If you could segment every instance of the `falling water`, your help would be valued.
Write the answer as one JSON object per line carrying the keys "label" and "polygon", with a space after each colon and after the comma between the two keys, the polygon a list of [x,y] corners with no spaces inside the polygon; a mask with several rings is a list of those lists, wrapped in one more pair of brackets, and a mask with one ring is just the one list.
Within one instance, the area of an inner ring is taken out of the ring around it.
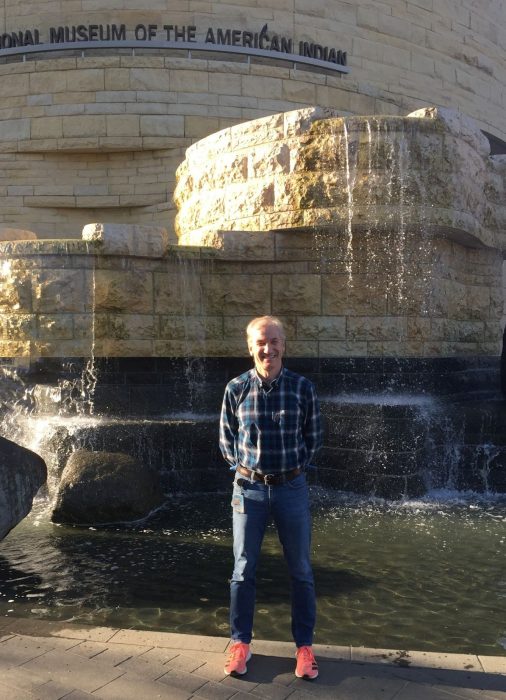
{"label": "falling water", "polygon": [[[93,260],[90,276],[89,298],[85,298],[83,310],[89,320],[89,326],[82,329],[89,339],[89,348],[85,358],[65,361],[61,368],[61,375],[56,383],[45,383],[43,371],[41,382],[37,369],[40,358],[35,355],[32,344],[30,357],[15,359],[9,365],[5,360],[0,369],[1,392],[0,397],[0,434],[42,456],[48,466],[48,482],[45,490],[51,495],[55,492],[63,466],[62,459],[80,446],[77,431],[71,427],[73,421],[87,422],[94,415],[94,394],[98,379],[95,359],[96,317],[95,311],[96,289],[95,260]],[[5,278],[5,288],[22,289],[27,285],[31,291],[34,280],[29,267],[16,267],[14,271],[9,260],[1,263],[0,276]],[[69,266],[64,253],[60,253],[62,270]]]}
{"label": "falling water", "polygon": [[405,219],[406,195],[405,191],[406,187],[405,178],[408,163],[407,144],[403,134],[399,141],[399,150],[397,158],[398,167],[399,193],[398,209],[399,213],[399,220],[397,236],[398,243],[395,253],[398,257],[399,262],[397,294],[397,299],[400,306],[406,297],[406,292],[405,288],[406,284],[407,267],[406,262],[406,250],[407,248]]}
{"label": "falling water", "polygon": [[[370,184],[367,195],[367,218],[368,222],[364,236],[366,254],[368,267],[373,275],[377,274],[377,242],[375,236],[375,232],[378,228],[378,217],[371,214],[375,211],[374,202],[374,197],[377,175],[375,172],[375,167],[373,145],[373,136],[371,128],[371,124],[373,118],[366,120],[367,142],[367,179]],[[378,129],[378,122],[374,119],[376,130]],[[375,142],[377,151],[378,143],[377,136]]]}
{"label": "falling water", "polygon": [[93,416],[95,411],[95,404],[94,400],[98,377],[96,361],[96,259],[91,250],[92,264],[90,275],[90,296],[89,303],[84,305],[89,319],[89,350],[87,355],[84,359],[84,365],[77,377],[70,379],[60,379],[60,393],[56,409],[58,414],[62,416],[74,415],[83,416]]}
{"label": "falling water", "polygon": [[343,118],[344,149],[345,155],[346,189],[347,203],[346,231],[345,268],[348,277],[348,282],[351,287],[353,283],[353,266],[354,262],[353,249],[353,228],[354,206],[354,197],[353,195],[357,170],[358,148],[358,141],[350,141],[346,122]]}
{"label": "falling water", "polygon": [[180,285],[180,300],[182,312],[182,355],[184,363],[184,374],[188,391],[188,409],[190,413],[198,411],[202,404],[202,396],[205,389],[206,371],[204,358],[207,354],[207,337],[205,321],[200,314],[201,308],[204,303],[204,294],[201,283],[201,276],[202,262],[198,259],[180,254],[176,255],[176,268]]}
{"label": "falling water", "polygon": [[91,286],[91,306],[90,310],[91,318],[90,354],[86,361],[82,376],[81,395],[88,415],[94,415],[94,396],[98,379],[95,361],[96,351],[96,260],[94,257],[91,272],[92,279]]}

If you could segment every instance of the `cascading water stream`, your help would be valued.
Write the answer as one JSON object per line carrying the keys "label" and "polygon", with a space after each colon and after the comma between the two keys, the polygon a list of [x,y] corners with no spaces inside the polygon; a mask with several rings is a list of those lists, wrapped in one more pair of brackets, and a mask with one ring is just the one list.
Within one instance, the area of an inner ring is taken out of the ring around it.
{"label": "cascading water stream", "polygon": [[85,364],[82,375],[81,384],[81,391],[82,405],[85,415],[93,416],[95,410],[94,401],[94,396],[98,378],[95,359],[96,353],[96,260],[93,256],[93,264],[91,268],[91,283],[90,324],[91,329],[90,342],[90,352]]}
{"label": "cascading water stream", "polygon": [[[68,454],[84,444],[77,437],[88,424],[93,428],[98,419],[94,417],[94,394],[98,379],[95,358],[96,328],[95,302],[96,298],[96,282],[95,261],[93,257],[89,280],[89,297],[84,307],[90,322],[83,332],[87,332],[89,337],[89,352],[80,365],[78,361],[66,361],[62,366],[64,376],[55,384],[34,383],[31,377],[32,365],[36,365],[39,358],[32,355],[14,364],[1,366],[1,399],[0,434],[42,456],[48,468],[47,492],[51,497],[55,493],[63,466],[61,462],[61,439],[65,444],[64,454]],[[22,288],[23,280],[16,281],[11,262],[7,260],[2,263],[0,275],[14,289],[18,284]],[[89,429],[89,447],[93,444],[93,430]],[[64,257],[61,263],[63,270],[68,266]],[[48,500],[48,512],[51,505]]]}
{"label": "cascading water stream", "polygon": [[89,291],[89,299],[85,305],[85,311],[90,322],[86,327],[86,333],[89,328],[89,349],[87,357],[83,357],[83,366],[78,377],[70,380],[63,379],[60,383],[61,389],[60,399],[57,411],[60,416],[78,415],[82,417],[93,416],[95,411],[94,396],[98,379],[96,363],[96,325],[97,321],[96,306],[96,258],[91,248],[89,252],[92,262],[91,267],[87,276]]}
{"label": "cascading water stream", "polygon": [[344,259],[346,272],[348,277],[348,283],[351,288],[353,284],[354,255],[353,248],[353,229],[354,207],[354,191],[357,169],[358,147],[358,141],[350,141],[346,120],[342,119],[343,126],[344,144],[347,206],[346,225],[346,242]]}
{"label": "cascading water stream", "polygon": [[[378,227],[378,218],[372,214],[376,210],[375,205],[375,191],[377,180],[377,175],[375,169],[375,152],[378,147],[378,140],[373,141],[373,135],[371,127],[371,123],[372,119],[366,118],[367,147],[367,179],[370,184],[367,194],[366,204],[368,224],[364,233],[364,242],[367,259],[367,264],[369,272],[373,277],[378,274],[377,265],[377,248],[375,244],[374,232]],[[378,124],[376,120],[376,129],[378,128]]]}
{"label": "cascading water stream", "polygon": [[180,287],[182,318],[182,331],[181,353],[184,364],[184,372],[188,393],[188,411],[190,415],[198,411],[202,403],[202,396],[205,389],[205,364],[203,359],[206,355],[206,342],[207,336],[205,324],[200,315],[203,298],[203,293],[200,274],[202,264],[200,260],[180,254],[178,254],[175,260],[178,277],[181,281]]}

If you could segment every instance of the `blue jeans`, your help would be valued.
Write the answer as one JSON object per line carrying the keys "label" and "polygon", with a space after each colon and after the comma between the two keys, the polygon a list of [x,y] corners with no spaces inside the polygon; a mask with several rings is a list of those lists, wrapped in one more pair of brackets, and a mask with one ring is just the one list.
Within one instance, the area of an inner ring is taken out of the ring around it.
{"label": "blue jeans", "polygon": [[251,482],[237,474],[234,484],[234,495],[244,496],[244,513],[239,512],[235,505],[233,511],[234,558],[235,564],[230,584],[230,619],[232,639],[250,644],[252,636],[256,586],[255,581],[257,563],[266,527],[271,517],[275,523],[289,569],[291,586],[292,634],[297,647],[312,644],[316,613],[314,581],[310,559],[311,539],[311,520],[307,485],[305,475],[301,474],[294,479],[281,485],[267,486],[260,482]]}

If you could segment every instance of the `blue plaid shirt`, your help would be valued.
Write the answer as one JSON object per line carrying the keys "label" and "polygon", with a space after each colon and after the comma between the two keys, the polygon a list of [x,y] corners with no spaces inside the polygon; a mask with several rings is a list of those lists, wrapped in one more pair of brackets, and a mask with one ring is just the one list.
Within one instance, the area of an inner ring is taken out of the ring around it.
{"label": "blue plaid shirt", "polygon": [[322,441],[322,435],[319,406],[314,385],[307,379],[282,367],[281,373],[270,385],[263,383],[254,368],[232,380],[227,384],[223,401],[220,424],[220,448],[225,459],[233,470],[239,465],[264,474],[284,472],[299,468],[305,469],[311,462]]}

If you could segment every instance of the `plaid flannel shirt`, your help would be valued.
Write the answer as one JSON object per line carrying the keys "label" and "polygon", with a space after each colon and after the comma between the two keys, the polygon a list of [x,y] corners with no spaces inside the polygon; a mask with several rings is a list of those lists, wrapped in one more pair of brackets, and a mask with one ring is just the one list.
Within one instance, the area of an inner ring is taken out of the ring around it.
{"label": "plaid flannel shirt", "polygon": [[310,466],[313,459],[322,442],[322,435],[319,405],[314,385],[307,379],[282,367],[280,375],[269,385],[262,382],[254,368],[230,381],[226,387],[223,401],[220,424],[220,449],[230,468],[235,470],[238,465],[265,474],[279,473]]}

